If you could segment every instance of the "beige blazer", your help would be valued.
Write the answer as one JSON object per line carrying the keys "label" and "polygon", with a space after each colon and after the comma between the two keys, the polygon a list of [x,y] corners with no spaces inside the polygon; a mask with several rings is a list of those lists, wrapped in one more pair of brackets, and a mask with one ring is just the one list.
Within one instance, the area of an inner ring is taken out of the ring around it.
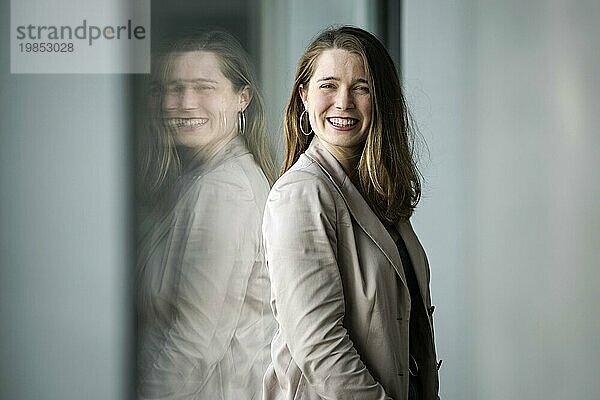
{"label": "beige blazer", "polygon": [[[271,363],[264,377],[264,400],[318,399],[387,399],[406,400],[408,395],[409,363],[409,320],[411,302],[398,250],[391,236],[344,172],[340,164],[315,138],[293,167],[276,182],[268,197],[263,223],[263,232],[267,262],[271,284],[271,307],[279,326],[271,345]],[[419,329],[419,354],[421,374],[425,388],[424,399],[438,399],[438,379],[431,313],[425,313],[429,318]],[[409,222],[402,222],[396,225],[405,242],[414,266],[425,308],[432,311],[429,288],[429,269],[426,256]]]}
{"label": "beige blazer", "polygon": [[173,399],[247,400],[261,398],[262,379],[269,362],[269,345],[275,329],[275,323],[269,305],[270,288],[263,255],[261,229],[263,210],[269,188],[268,182],[241,138],[236,137],[209,161],[188,169],[180,179],[173,212],[152,231],[141,252],[138,275],[139,314],[141,322],[139,334],[138,369],[138,399]]}

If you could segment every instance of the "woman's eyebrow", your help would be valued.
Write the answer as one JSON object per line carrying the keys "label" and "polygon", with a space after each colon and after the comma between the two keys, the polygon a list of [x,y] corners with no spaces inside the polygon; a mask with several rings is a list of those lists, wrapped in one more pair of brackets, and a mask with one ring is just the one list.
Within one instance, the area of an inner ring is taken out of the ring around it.
{"label": "woman's eyebrow", "polygon": [[[340,81],[340,79],[336,77],[330,76],[328,77],[324,77],[317,80],[317,82],[326,81]],[[353,83],[361,83],[368,84],[368,80],[364,78],[358,78],[354,80]]]}
{"label": "woman's eyebrow", "polygon": [[317,82],[333,80],[334,81],[339,81],[340,79],[336,77],[330,76],[328,77],[324,77],[317,80]]}
{"label": "woman's eyebrow", "polygon": [[182,79],[178,79],[172,80],[168,82],[169,84],[178,83],[210,83],[217,84],[218,82],[208,79],[203,78],[200,78],[196,79],[186,79],[188,80]]}

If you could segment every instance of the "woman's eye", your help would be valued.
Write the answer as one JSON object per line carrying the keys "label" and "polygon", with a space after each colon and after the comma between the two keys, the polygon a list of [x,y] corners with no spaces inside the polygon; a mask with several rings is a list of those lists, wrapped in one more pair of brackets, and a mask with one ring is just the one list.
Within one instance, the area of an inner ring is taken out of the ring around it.
{"label": "woman's eye", "polygon": [[329,83],[326,83],[319,86],[323,89],[333,89],[335,86],[334,85]]}
{"label": "woman's eye", "polygon": [[369,93],[369,88],[366,86],[359,86],[355,88],[356,91],[360,93]]}
{"label": "woman's eye", "polygon": [[185,89],[183,85],[168,85],[166,89],[167,89],[167,93],[172,94],[178,94],[182,93]]}
{"label": "woman's eye", "polygon": [[212,86],[206,85],[197,85],[194,87],[195,91],[203,91],[212,90],[213,88]]}

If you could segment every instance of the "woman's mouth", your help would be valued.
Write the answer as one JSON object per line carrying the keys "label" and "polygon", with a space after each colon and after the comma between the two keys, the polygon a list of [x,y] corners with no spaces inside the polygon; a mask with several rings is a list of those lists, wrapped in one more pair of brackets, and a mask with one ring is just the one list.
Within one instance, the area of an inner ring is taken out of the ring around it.
{"label": "woman's mouth", "polygon": [[194,128],[202,126],[208,122],[208,118],[166,118],[166,122],[169,127],[176,128]]}
{"label": "woman's mouth", "polygon": [[344,117],[330,117],[325,119],[336,129],[339,130],[350,130],[352,129],[358,124],[359,120],[354,118]]}

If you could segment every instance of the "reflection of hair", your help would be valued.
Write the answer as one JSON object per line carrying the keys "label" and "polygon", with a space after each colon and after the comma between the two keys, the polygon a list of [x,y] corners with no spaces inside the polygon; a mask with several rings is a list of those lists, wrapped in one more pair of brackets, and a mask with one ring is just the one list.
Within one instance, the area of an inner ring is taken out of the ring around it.
{"label": "reflection of hair", "polygon": [[153,65],[152,90],[150,97],[150,117],[148,121],[151,138],[147,136],[141,158],[142,180],[145,186],[144,190],[152,197],[160,197],[180,172],[180,162],[170,129],[163,123],[160,114],[163,92],[163,82],[168,72],[170,55],[195,51],[204,51],[212,53],[218,57],[222,74],[232,83],[234,92],[238,92],[245,87],[249,88],[252,95],[251,100],[245,111],[246,124],[243,136],[250,151],[271,184],[274,180],[276,174],[273,159],[268,142],[263,102],[257,86],[257,81],[252,63],[239,42],[230,34],[221,30],[211,30],[209,31],[200,31],[170,43],[158,54]]}
{"label": "reflection of hair", "polygon": [[361,193],[378,217],[386,223],[393,223],[410,217],[420,198],[421,192],[420,175],[413,156],[414,140],[413,131],[394,62],[381,42],[373,35],[359,28],[344,26],[337,28],[329,28],[318,35],[309,45],[299,61],[294,84],[284,117],[285,161],[281,173],[287,171],[307,148],[313,134],[306,136],[300,131],[300,117],[304,107],[299,92],[300,85],[307,87],[316,67],[316,61],[323,51],[329,49],[342,49],[358,55],[362,59],[371,89],[372,110],[371,123],[358,167]]}

